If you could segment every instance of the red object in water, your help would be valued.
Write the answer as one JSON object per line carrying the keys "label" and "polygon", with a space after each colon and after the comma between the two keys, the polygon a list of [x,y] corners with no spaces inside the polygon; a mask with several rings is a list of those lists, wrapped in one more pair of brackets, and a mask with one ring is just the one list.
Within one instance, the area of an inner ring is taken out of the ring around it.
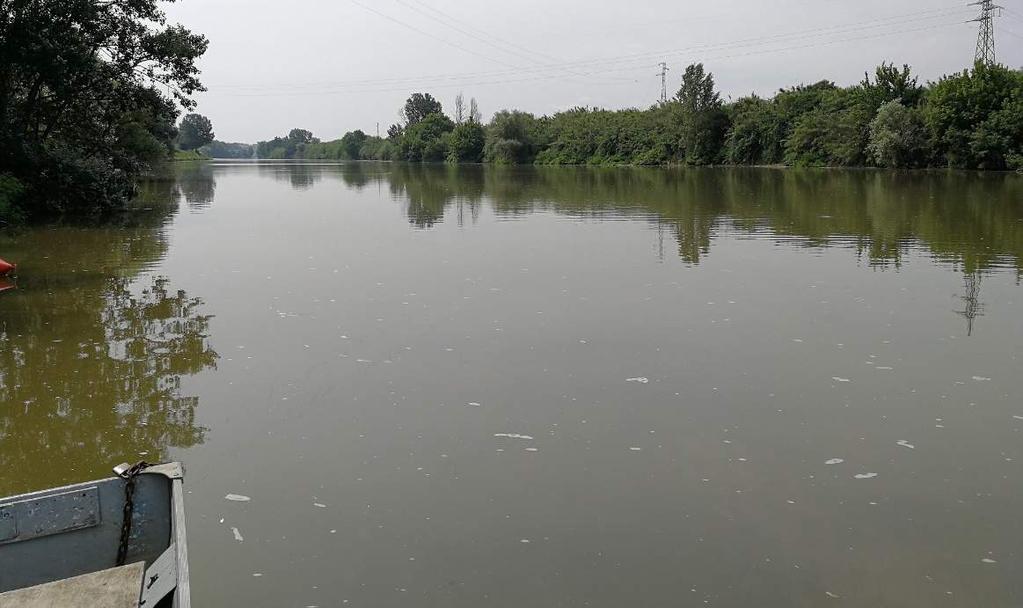
{"label": "red object in water", "polygon": [[16,289],[16,284],[11,281],[7,279],[0,279],[0,293],[10,290]]}
{"label": "red object in water", "polygon": [[16,265],[9,263],[0,258],[0,277],[6,276],[12,273],[16,270]]}

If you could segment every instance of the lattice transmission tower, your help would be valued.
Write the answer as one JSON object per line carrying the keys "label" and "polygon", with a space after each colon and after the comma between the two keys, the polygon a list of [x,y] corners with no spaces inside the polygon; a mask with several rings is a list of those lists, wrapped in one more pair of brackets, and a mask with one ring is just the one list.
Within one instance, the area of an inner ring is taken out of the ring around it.
{"label": "lattice transmission tower", "polygon": [[662,104],[666,103],[668,99],[667,92],[667,73],[670,69],[665,61],[658,65],[661,69],[659,73],[661,80],[661,92],[660,101]]}
{"label": "lattice transmission tower", "polygon": [[981,0],[970,4],[974,6],[980,6],[982,15],[970,21],[980,23],[980,30],[977,43],[975,58],[975,62],[991,65],[996,64],[996,55],[994,25],[995,15],[1000,16],[1002,7],[994,4],[994,0]]}

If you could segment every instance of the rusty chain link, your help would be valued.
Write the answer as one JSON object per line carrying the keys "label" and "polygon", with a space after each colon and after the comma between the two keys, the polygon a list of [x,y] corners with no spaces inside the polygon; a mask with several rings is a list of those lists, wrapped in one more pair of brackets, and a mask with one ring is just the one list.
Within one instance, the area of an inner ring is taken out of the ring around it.
{"label": "rusty chain link", "polygon": [[123,511],[122,523],[116,565],[123,566],[127,558],[128,548],[131,533],[133,514],[136,477],[151,465],[142,461],[124,470],[118,471],[118,475],[125,480],[125,500]]}

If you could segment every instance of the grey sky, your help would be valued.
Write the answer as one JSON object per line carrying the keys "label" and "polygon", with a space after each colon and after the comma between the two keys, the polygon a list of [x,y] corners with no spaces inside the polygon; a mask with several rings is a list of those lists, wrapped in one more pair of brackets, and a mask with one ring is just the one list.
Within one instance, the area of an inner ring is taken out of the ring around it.
{"label": "grey sky", "polygon": [[[397,110],[411,91],[432,92],[449,111],[459,90],[478,99],[485,117],[504,107],[544,114],[581,105],[609,107],[645,107],[656,101],[660,88],[657,63],[668,61],[670,94],[677,88],[683,66],[701,60],[714,73],[724,95],[771,94],[779,87],[826,78],[850,85],[883,60],[911,64],[923,81],[965,68],[972,63],[977,25],[964,23],[978,12],[964,2],[945,0],[636,0],[627,3],[597,0],[277,0],[183,0],[166,6],[169,18],[209,37],[211,48],[200,63],[209,92],[198,97],[199,111],[212,119],[219,140],[255,142],[301,126],[328,140],[359,127],[372,135],[378,121],[382,132],[397,119]],[[1023,0],[1001,0],[1009,11],[997,23],[999,60],[1013,66],[1023,65]]]}

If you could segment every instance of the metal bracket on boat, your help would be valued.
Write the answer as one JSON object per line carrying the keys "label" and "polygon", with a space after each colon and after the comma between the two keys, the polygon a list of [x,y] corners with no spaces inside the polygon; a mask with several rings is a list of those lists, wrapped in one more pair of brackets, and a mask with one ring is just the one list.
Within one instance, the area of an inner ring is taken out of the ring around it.
{"label": "metal bracket on boat", "polygon": [[177,545],[173,543],[164,552],[146,571],[139,606],[145,608],[155,606],[164,598],[176,589],[178,577],[177,572]]}
{"label": "metal bracket on boat", "polygon": [[171,480],[180,480],[184,479],[184,473],[183,464],[176,462],[156,465],[151,465],[144,470],[143,474],[159,474],[164,476]]}

